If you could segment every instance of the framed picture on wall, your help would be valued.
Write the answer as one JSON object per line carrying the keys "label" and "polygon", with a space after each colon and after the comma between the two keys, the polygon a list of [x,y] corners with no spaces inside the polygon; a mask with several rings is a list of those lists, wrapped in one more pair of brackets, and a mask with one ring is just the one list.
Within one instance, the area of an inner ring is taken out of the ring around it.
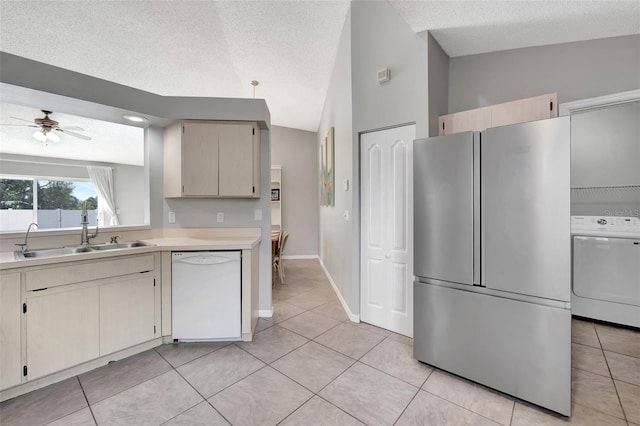
{"label": "framed picture on wall", "polygon": [[319,154],[320,160],[320,174],[319,178],[320,184],[320,206],[327,206],[326,177],[326,145],[327,141],[325,137],[324,142],[320,146],[320,150]]}
{"label": "framed picture on wall", "polygon": [[334,151],[335,147],[334,136],[334,127],[331,127],[327,136],[326,141],[326,179],[325,183],[326,187],[326,201],[327,201],[326,205],[331,206],[335,206],[335,180],[334,173],[335,169],[334,164],[335,160]]}

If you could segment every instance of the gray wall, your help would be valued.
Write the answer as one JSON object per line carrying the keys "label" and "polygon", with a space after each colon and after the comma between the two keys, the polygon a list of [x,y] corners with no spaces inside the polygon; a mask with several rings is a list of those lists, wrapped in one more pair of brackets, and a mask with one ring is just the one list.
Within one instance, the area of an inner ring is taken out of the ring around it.
{"label": "gray wall", "polygon": [[317,133],[284,127],[274,126],[271,129],[271,164],[282,166],[282,179],[281,196],[283,229],[290,233],[284,252],[285,256],[318,256],[319,212],[318,208],[319,190],[317,167],[318,162]]}
{"label": "gray wall", "polygon": [[640,216],[640,100],[581,112],[573,113],[571,117],[571,181],[572,215],[617,216]]}
{"label": "gray wall", "polygon": [[449,57],[444,51],[432,35],[428,34],[427,38],[428,48],[428,91],[429,113],[429,136],[437,136],[439,131],[438,126],[438,118],[439,116],[448,114],[449,108],[448,97],[449,87]]}
{"label": "gray wall", "polygon": [[558,103],[572,101],[626,91],[640,88],[640,35],[627,36],[518,49],[452,58],[450,62],[449,89],[449,112],[456,112],[508,101],[549,93],[558,92]]}
{"label": "gray wall", "polygon": [[[134,112],[148,116],[152,126],[145,131],[145,155],[148,162],[145,173],[150,180],[144,190],[149,194],[150,223],[153,228],[174,227],[232,227],[261,228],[262,244],[260,250],[260,311],[270,310],[272,305],[271,294],[270,200],[270,115],[264,100],[247,99],[198,98],[161,96],[2,52],[0,52],[2,67],[0,71],[0,89],[5,102],[42,108],[114,122],[122,122],[122,114]],[[229,200],[221,199],[199,200],[164,200],[162,193],[162,131],[158,128],[180,118],[255,121],[261,126],[261,198],[254,200]],[[168,224],[167,215],[169,211],[175,211],[177,223],[173,225]],[[254,221],[254,211],[258,208],[263,210],[263,221]],[[225,222],[219,225],[215,219],[216,212],[225,212]]]}
{"label": "gray wall", "polygon": [[[428,131],[427,40],[415,34],[404,21],[387,2],[373,1],[354,1],[351,7],[340,43],[339,50],[318,133],[318,146],[331,126],[335,127],[335,164],[336,200],[335,207],[321,207],[321,257],[327,269],[353,314],[360,315],[360,254],[359,133],[401,124],[416,123],[418,137],[427,137]],[[376,80],[377,71],[386,67],[390,68],[391,80],[381,85]],[[342,186],[343,179],[350,179],[350,191],[343,191]],[[342,216],[346,210],[349,214],[349,220]]]}
{"label": "gray wall", "polygon": [[[320,121],[316,149],[318,153],[322,142],[326,136],[330,128],[334,126],[335,156],[335,206],[331,207],[326,206],[320,207],[320,257],[329,274],[343,297],[354,312],[358,312],[359,289],[353,275],[354,239],[354,223],[343,219],[342,215],[345,210],[353,211],[353,190],[342,191],[342,181],[348,179],[353,186],[353,157],[351,56],[351,12],[348,12],[339,43],[337,55]],[[320,162],[315,169],[318,177],[320,172]]]}
{"label": "gray wall", "polygon": [[[352,5],[351,17],[352,25],[352,83],[353,115],[354,131],[359,132],[416,122],[417,137],[426,137],[428,132],[428,93],[427,44],[426,39],[414,33],[389,3],[377,1],[354,1]],[[391,80],[381,85],[377,82],[377,70],[385,67],[391,68]]]}

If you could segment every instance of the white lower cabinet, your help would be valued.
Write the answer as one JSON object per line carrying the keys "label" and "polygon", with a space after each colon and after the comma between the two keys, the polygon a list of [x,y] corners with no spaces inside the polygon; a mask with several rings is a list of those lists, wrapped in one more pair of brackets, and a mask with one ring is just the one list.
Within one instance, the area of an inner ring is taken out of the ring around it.
{"label": "white lower cabinet", "polygon": [[[102,260],[61,263],[47,267],[31,267],[9,274],[3,272],[0,290],[0,356],[0,390],[43,377],[152,340],[161,336],[160,254],[146,254],[135,256],[121,256]],[[25,285],[21,292],[21,281]]]}
{"label": "white lower cabinet", "polygon": [[27,306],[26,319],[26,365],[28,369],[27,378],[31,380],[81,363],[98,357],[100,344],[99,333],[99,287],[91,287],[65,291],[65,288],[57,288],[53,294],[38,294],[41,292],[31,292],[26,299]]}
{"label": "white lower cabinet", "polygon": [[99,311],[100,323],[100,355],[106,355],[135,345],[139,343],[153,339],[156,335],[155,312],[155,277],[144,277],[100,286],[100,307]]}
{"label": "white lower cabinet", "polygon": [[22,377],[21,346],[21,318],[22,312],[21,289],[20,282],[21,274],[16,272],[14,273],[4,273],[0,275],[0,389],[5,389],[20,384]]}

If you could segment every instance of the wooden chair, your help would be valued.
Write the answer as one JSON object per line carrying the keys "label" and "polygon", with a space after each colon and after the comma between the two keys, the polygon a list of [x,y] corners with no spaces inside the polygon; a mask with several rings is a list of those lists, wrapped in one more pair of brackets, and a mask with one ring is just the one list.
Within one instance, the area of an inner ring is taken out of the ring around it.
{"label": "wooden chair", "polygon": [[278,273],[280,280],[281,284],[284,284],[284,280],[285,276],[283,262],[282,264],[283,259],[282,259],[285,246],[287,240],[289,235],[289,231],[281,231],[278,243],[275,252],[273,256],[272,263],[274,273]]}

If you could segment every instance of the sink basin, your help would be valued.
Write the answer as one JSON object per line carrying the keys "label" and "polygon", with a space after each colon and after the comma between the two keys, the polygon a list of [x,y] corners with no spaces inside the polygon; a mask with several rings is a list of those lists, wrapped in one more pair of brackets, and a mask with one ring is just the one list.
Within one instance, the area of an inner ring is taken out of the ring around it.
{"label": "sink basin", "polygon": [[88,246],[92,249],[100,251],[109,250],[128,248],[143,247],[151,246],[153,245],[142,241],[126,241],[119,243],[108,243]]}
{"label": "sink basin", "polygon": [[153,246],[154,245],[141,241],[124,241],[126,242],[114,243],[108,243],[92,245],[44,249],[29,250],[24,252],[18,251],[15,252],[15,256],[17,260],[36,258],[46,258],[50,257],[71,255],[75,254],[99,251],[103,251],[141,247]]}
{"label": "sink basin", "polygon": [[64,248],[42,249],[30,250],[23,252],[16,251],[16,258],[42,258],[67,255],[81,253],[89,252],[94,251],[88,247],[66,247]]}

